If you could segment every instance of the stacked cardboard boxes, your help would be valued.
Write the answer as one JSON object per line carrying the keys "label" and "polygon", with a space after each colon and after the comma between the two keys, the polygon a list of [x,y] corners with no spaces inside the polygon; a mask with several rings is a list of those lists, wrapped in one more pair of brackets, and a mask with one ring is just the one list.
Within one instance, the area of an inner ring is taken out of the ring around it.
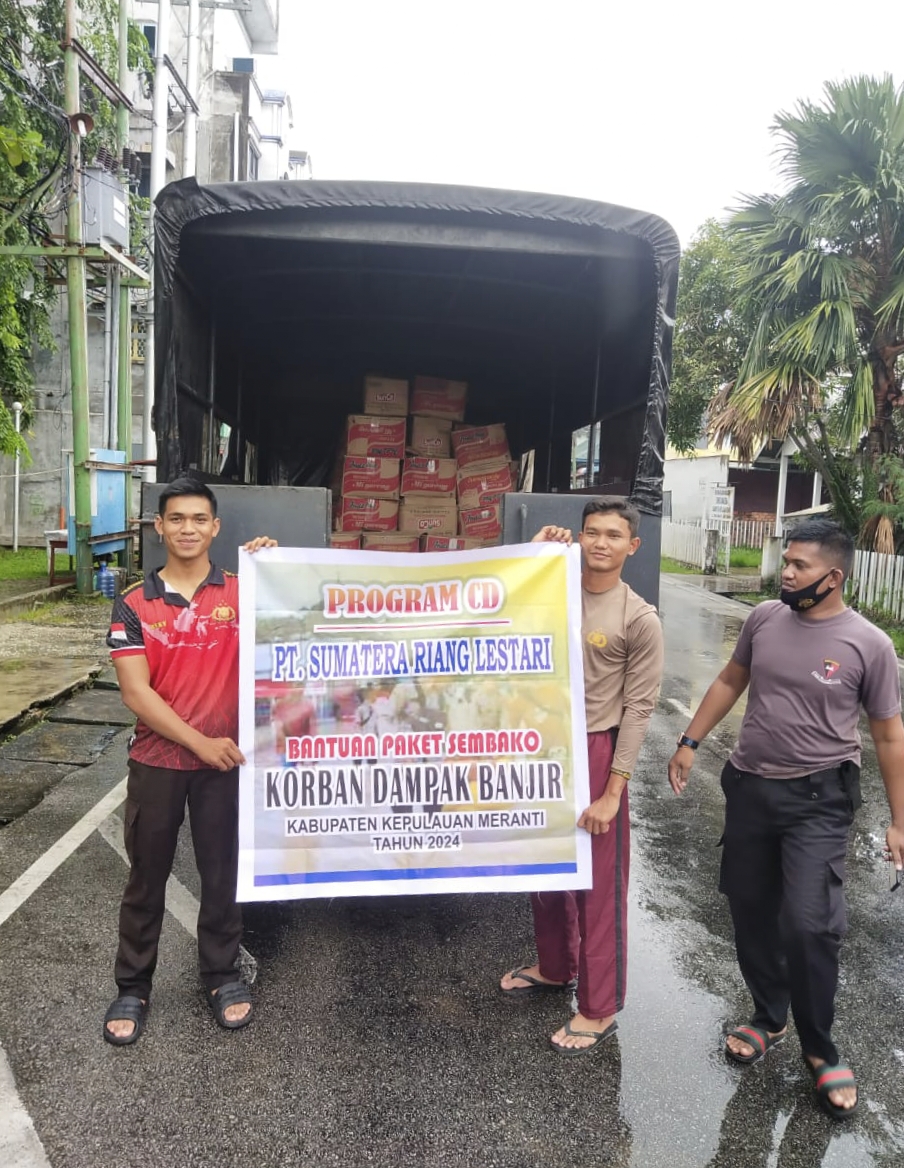
{"label": "stacked cardboard boxes", "polygon": [[515,476],[504,425],[466,426],[467,383],[417,375],[410,390],[407,381],[369,375],[365,380],[363,414],[348,416],[344,440],[333,476],[337,533],[332,546],[387,550],[459,550],[496,544],[501,538],[502,495],[515,487]]}

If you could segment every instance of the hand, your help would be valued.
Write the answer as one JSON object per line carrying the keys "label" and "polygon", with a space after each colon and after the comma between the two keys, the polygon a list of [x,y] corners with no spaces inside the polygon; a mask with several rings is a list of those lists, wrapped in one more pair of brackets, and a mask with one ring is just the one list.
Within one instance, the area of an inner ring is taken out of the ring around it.
{"label": "hand", "polygon": [[243,550],[250,553],[253,553],[262,548],[278,547],[278,541],[269,537],[263,536],[257,537],[243,545]]}
{"label": "hand", "polygon": [[576,825],[592,835],[604,834],[608,832],[610,824],[617,814],[620,806],[621,798],[621,792],[616,796],[606,792],[583,811]]}
{"label": "hand", "polygon": [[685,746],[677,748],[669,763],[668,770],[669,782],[676,796],[682,794],[686,787],[689,775],[695,759],[695,754],[692,748]]}
{"label": "hand", "polygon": [[545,525],[533,538],[531,542],[559,542],[564,543],[568,546],[571,546],[573,541],[572,534],[570,529],[552,525]]}
{"label": "hand", "polygon": [[191,748],[199,759],[208,766],[225,772],[245,763],[245,758],[234,741],[228,737],[218,738],[201,737],[199,742]]}
{"label": "hand", "polygon": [[904,829],[891,824],[888,828],[886,834],[886,847],[891,859],[894,863],[896,869],[900,870],[904,869]]}

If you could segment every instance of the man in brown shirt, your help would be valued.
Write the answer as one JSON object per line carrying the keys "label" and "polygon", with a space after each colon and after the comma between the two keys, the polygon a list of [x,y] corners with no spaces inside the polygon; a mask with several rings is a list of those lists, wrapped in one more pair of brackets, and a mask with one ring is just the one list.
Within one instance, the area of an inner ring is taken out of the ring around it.
{"label": "man in brown shirt", "polygon": [[698,745],[750,686],[739,740],[721,775],[726,804],[720,889],[728,896],[740,968],[755,1004],[750,1024],[727,1031],[724,1053],[735,1062],[753,1064],[785,1038],[790,1007],[821,1106],[835,1119],[849,1119],[857,1105],[856,1083],[850,1068],[840,1063],[832,1037],[840,945],[847,925],[843,889],[848,833],[859,801],[860,710],[866,711],[893,819],[887,833],[888,854],[899,870],[904,866],[904,731],[897,659],[889,637],[843,603],[843,585],[853,563],[854,541],[832,521],[811,518],[793,529],[784,555],[781,600],[759,604],[746,621],[731,659],[709,688],[669,764],[669,778],[676,795],[684,791]]}
{"label": "man in brown shirt", "polygon": [[[515,999],[574,988],[576,976],[578,1013],[549,1038],[558,1054],[576,1056],[591,1052],[618,1029],[615,1015],[623,1008],[626,983],[627,906],[630,842],[627,786],[655,705],[663,670],[663,635],[656,611],[621,580],[623,564],[639,548],[639,512],[621,496],[592,499],[584,509],[580,542],[583,552],[582,589],[582,634],[591,803],[580,816],[577,825],[592,834],[592,889],[575,892],[546,892],[531,896],[538,963],[511,971],[499,982],[503,994]],[[571,531],[550,525],[542,529],[534,541],[571,542]]]}

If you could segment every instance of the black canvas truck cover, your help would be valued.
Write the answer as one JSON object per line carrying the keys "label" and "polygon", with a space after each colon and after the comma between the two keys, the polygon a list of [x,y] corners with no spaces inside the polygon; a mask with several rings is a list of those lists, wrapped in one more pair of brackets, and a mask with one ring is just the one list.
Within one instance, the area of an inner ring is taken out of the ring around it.
{"label": "black canvas truck cover", "polygon": [[[469,382],[469,423],[505,422],[514,455],[535,451],[534,491],[568,491],[575,471],[571,434],[598,421],[597,460],[587,481],[595,490],[629,494],[648,515],[661,514],[665,420],[680,246],[670,225],[654,215],[583,199],[501,190],[424,184],[335,181],[256,182],[200,186],[191,178],[167,186],[158,196],[154,223],[156,343],[155,427],[160,482],[191,468],[228,481],[325,486],[346,415],[361,412],[361,389],[366,373],[402,378],[425,373]],[[210,433],[221,422],[229,428],[231,449],[217,459]]]}

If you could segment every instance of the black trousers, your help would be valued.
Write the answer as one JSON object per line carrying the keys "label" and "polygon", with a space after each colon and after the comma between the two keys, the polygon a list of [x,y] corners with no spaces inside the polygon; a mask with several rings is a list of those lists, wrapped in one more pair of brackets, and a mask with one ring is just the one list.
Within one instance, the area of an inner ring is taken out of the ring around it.
{"label": "black trousers", "polygon": [[114,976],[121,994],[149,998],[156,965],[165,904],[166,883],[171,872],[179,832],[187,802],[196,863],[201,880],[200,908],[197,925],[200,974],[205,987],[214,989],[236,979],[235,971],[242,931],[241,909],[235,901],[238,851],[238,771],[223,772],[213,769],[186,771],[152,767],[130,759],[125,810],[124,839],[131,867],[120,910],[119,943]]}
{"label": "black trousers", "polygon": [[848,834],[853,818],[853,804],[838,771],[789,780],[768,779],[742,772],[728,763],[722,773],[726,810],[720,890],[727,895],[732,916],[739,967],[755,1003],[751,1023],[775,1033],[785,1026],[790,1005],[804,1053],[836,1064],[839,1058],[831,1037],[841,941],[847,925],[843,885]]}

